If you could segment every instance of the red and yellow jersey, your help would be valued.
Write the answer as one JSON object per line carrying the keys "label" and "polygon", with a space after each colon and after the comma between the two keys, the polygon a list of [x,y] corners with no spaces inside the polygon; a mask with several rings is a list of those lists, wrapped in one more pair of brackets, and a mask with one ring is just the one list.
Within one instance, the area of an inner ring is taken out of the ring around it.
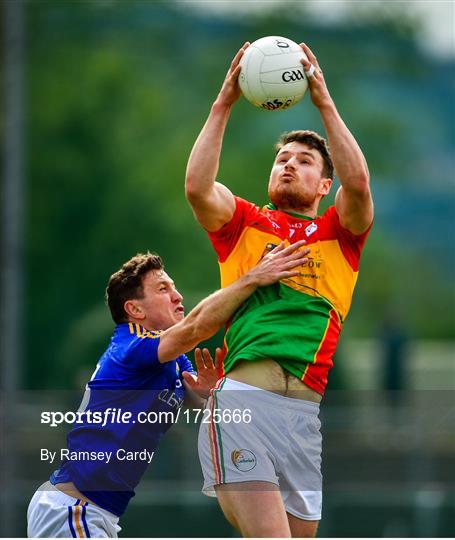
{"label": "red and yellow jersey", "polygon": [[335,207],[331,205],[323,215],[313,219],[274,210],[271,205],[261,208],[236,196],[236,208],[233,218],[218,231],[208,234],[218,255],[222,287],[227,286],[255,266],[265,253],[283,241],[288,245],[304,239],[311,250],[308,262],[301,269],[300,275],[257,290],[241,307],[227,326],[224,343],[225,358],[224,363],[226,374],[231,370],[237,360],[253,361],[268,358],[275,360],[284,368],[320,394],[324,392],[341,328],[351,304],[352,296],[357,279],[360,254],[370,229],[361,235],[355,235],[341,226]]}

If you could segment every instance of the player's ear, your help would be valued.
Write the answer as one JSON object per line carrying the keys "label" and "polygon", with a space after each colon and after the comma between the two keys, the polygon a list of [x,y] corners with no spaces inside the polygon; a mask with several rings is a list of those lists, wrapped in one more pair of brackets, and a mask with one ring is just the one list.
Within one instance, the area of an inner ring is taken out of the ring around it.
{"label": "player's ear", "polygon": [[141,320],[145,318],[145,314],[142,308],[137,302],[136,300],[127,300],[124,304],[124,309],[128,316],[134,319],[139,319]]}
{"label": "player's ear", "polygon": [[330,191],[333,180],[330,178],[322,178],[320,183],[319,190],[319,194],[323,196],[327,196]]}

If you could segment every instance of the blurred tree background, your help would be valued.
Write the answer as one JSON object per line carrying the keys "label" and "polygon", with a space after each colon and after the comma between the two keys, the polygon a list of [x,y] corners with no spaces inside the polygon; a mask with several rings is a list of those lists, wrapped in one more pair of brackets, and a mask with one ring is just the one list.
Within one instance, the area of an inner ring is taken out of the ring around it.
{"label": "blurred tree background", "polygon": [[[200,299],[219,286],[217,261],[206,235],[196,223],[184,197],[185,166],[191,147],[208,113],[233,55],[244,42],[268,35],[284,35],[298,42],[305,41],[316,53],[339,111],[359,142],[369,162],[376,207],[375,226],[364,251],[358,285],[342,339],[379,338],[386,319],[397,319],[411,339],[452,341],[455,333],[454,166],[454,55],[434,55],[419,42],[422,21],[402,3],[371,6],[366,17],[360,4],[352,8],[349,21],[319,16],[304,2],[256,2],[255,8],[243,10],[234,2],[231,10],[214,9],[216,2],[38,1],[26,2],[25,80],[26,186],[25,260],[26,288],[23,332],[26,357],[22,386],[26,389],[82,389],[114,328],[102,296],[109,276],[131,255],[148,250],[159,252],[184,298],[187,311]],[[260,204],[267,202],[267,184],[275,140],[282,131],[303,128],[324,132],[319,116],[308,95],[289,111],[268,112],[256,109],[242,98],[235,107],[225,137],[219,177],[234,193]],[[336,185],[324,207],[333,202]],[[342,374],[335,379],[350,387]]]}

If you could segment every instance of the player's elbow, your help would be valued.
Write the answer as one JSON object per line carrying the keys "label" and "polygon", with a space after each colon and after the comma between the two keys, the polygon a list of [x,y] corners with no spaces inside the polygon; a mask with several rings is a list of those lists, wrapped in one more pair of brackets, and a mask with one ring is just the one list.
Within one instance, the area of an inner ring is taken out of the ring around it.
{"label": "player's elbow", "polygon": [[366,164],[367,163],[365,163],[363,168],[360,170],[356,176],[356,183],[358,186],[359,190],[365,192],[369,192],[370,188],[370,176],[368,168]]}
{"label": "player's elbow", "polygon": [[370,187],[370,176],[368,171],[367,170],[360,174],[357,181],[361,190],[366,192],[369,191]]}
{"label": "player's elbow", "polygon": [[368,196],[370,193],[370,178],[368,172],[364,172],[348,179],[348,181],[343,184],[344,189],[354,195],[362,197]]}
{"label": "player's elbow", "polygon": [[185,181],[185,195],[188,201],[191,203],[199,201],[201,199],[204,192],[196,176],[190,173],[187,173]]}

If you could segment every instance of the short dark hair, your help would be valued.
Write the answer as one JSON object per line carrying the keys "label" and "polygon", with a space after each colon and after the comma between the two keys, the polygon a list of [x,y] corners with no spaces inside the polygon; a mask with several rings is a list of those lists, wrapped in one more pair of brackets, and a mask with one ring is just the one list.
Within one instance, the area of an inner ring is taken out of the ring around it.
{"label": "short dark hair", "polygon": [[163,270],[164,266],[163,262],[159,255],[149,252],[145,254],[139,253],[123,264],[121,268],[110,277],[106,290],[105,297],[113,319],[116,324],[120,324],[128,321],[128,316],[124,309],[124,305],[127,300],[143,298],[144,293],[142,280],[145,274],[152,270]]}
{"label": "short dark hair", "polygon": [[323,160],[323,168],[322,173],[324,178],[329,178],[333,179],[334,175],[334,168],[327,143],[325,139],[315,132],[307,130],[296,130],[294,131],[286,132],[281,135],[275,146],[276,154],[280,151],[283,146],[291,142],[298,142],[304,144],[310,148],[317,150],[320,154]]}

